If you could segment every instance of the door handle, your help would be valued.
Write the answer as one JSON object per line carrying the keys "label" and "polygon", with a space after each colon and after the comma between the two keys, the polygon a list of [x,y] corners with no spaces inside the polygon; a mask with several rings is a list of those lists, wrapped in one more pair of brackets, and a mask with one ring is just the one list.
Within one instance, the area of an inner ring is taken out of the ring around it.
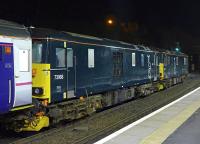
{"label": "door handle", "polygon": [[11,102],[12,90],[12,84],[10,79],[9,81],[9,105]]}

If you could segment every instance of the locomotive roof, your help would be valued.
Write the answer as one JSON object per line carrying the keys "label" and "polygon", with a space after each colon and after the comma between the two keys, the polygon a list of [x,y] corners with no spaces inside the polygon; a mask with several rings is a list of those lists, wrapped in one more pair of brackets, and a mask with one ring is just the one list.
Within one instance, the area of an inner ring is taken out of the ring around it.
{"label": "locomotive roof", "polygon": [[141,45],[136,45],[120,41],[108,39],[106,38],[99,38],[97,37],[80,34],[73,33],[69,32],[53,30],[52,29],[40,28],[31,28],[30,31],[33,38],[51,38],[60,40],[73,41],[83,43],[90,43],[94,44],[110,46],[114,47],[125,48],[134,49],[142,51],[155,51],[169,54],[174,55],[185,55],[182,53],[178,53],[171,51],[155,48],[151,48]]}
{"label": "locomotive roof", "polygon": [[99,45],[103,45],[115,47],[117,48],[117,47],[134,49],[141,50],[151,51],[152,50],[148,48],[143,46],[140,46],[128,43],[120,41],[108,39],[106,38],[99,38],[97,37],[80,34],[73,33],[69,32],[53,30],[52,29],[40,28],[32,28],[34,29],[30,29],[31,34],[33,38],[52,38],[64,40],[69,41],[74,41],[84,43],[90,43]]}
{"label": "locomotive roof", "polygon": [[8,36],[17,37],[30,37],[30,35],[28,31],[25,26],[21,25],[17,23],[12,22],[0,19],[0,35]]}

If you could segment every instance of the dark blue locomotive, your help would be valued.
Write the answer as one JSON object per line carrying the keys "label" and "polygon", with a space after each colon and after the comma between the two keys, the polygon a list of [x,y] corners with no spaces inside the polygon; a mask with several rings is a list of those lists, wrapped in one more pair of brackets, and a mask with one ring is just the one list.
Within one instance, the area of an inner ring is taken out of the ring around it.
{"label": "dark blue locomotive", "polygon": [[[78,97],[89,95],[93,95],[109,91],[113,91],[117,89],[124,89],[158,81],[166,81],[164,85],[171,85],[181,81],[182,77],[187,74],[187,56],[181,53],[166,51],[155,50],[147,47],[130,44],[122,42],[82,35],[72,33],[62,32],[44,29],[32,29],[33,47],[33,55],[38,55],[39,50],[41,54],[40,64],[50,64],[49,72],[51,73],[51,87],[50,91],[51,95],[49,95],[51,102],[59,102],[69,98]],[[44,94],[40,93],[38,97],[45,96]],[[37,59],[33,59],[33,63],[37,63]],[[33,82],[33,87],[38,88],[39,86],[35,86]],[[33,92],[36,97],[39,94]],[[64,95],[66,92],[66,98]],[[45,91],[44,89],[40,91]]]}
{"label": "dark blue locomotive", "polygon": [[[90,103],[90,113],[97,109],[117,104],[141,95],[147,95],[160,90],[166,88],[183,81],[188,72],[188,58],[186,54],[169,51],[149,48],[144,46],[130,44],[124,42],[71,33],[46,29],[41,29],[33,28],[31,32],[33,43],[33,69],[34,73],[33,80],[33,97],[38,99],[47,106],[49,112],[48,116],[54,120],[58,121],[64,118],[69,119],[79,118],[83,115],[88,114],[88,109],[84,102],[88,100]],[[72,114],[74,111],[73,106],[76,105],[76,111],[77,115],[73,118]],[[40,83],[41,79],[45,80],[47,82]],[[57,105],[63,105],[60,107]]]}

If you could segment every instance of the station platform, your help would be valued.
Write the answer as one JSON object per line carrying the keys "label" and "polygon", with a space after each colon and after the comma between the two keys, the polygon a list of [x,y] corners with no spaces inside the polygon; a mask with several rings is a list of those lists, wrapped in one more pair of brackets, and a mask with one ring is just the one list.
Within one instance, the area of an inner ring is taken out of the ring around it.
{"label": "station platform", "polygon": [[190,143],[191,144],[200,143],[200,91],[200,87],[199,87],[180,98],[165,106],[144,117],[133,123],[132,123],[125,127],[98,141],[94,144],[162,144],[160,143],[169,144],[173,144],[177,143],[186,144]]}

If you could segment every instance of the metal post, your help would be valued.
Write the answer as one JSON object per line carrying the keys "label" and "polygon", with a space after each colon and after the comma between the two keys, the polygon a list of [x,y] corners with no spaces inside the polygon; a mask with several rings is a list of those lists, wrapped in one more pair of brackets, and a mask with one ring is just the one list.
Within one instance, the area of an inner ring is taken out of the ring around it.
{"label": "metal post", "polygon": [[89,104],[89,100],[87,88],[85,88],[86,95],[87,97],[86,96],[87,100],[86,103],[87,117],[87,132],[89,129],[89,116],[88,112]]}

